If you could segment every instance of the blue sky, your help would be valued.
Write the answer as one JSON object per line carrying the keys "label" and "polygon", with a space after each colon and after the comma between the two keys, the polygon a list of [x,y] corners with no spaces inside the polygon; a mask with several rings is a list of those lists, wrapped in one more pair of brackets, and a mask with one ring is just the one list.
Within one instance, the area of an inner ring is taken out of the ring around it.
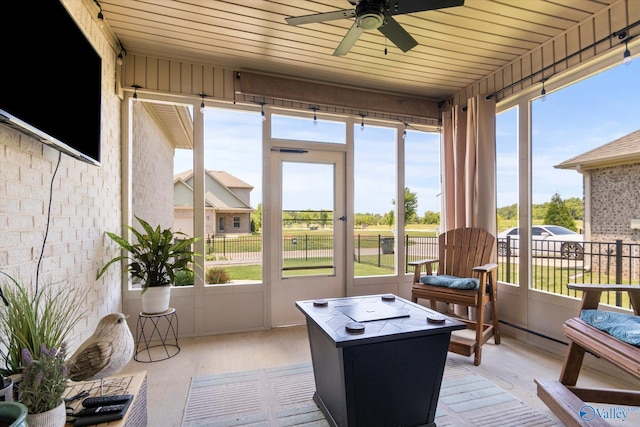
{"label": "blue sky", "polygon": [[[597,75],[574,84],[554,93],[547,92],[545,99],[538,99],[532,104],[533,127],[533,177],[532,193],[533,204],[547,202],[555,192],[564,199],[583,196],[582,176],[577,171],[557,169],[553,166],[640,129],[640,113],[638,109],[640,98],[640,60],[636,59],[627,64],[617,66]],[[517,111],[511,110],[498,115],[496,136],[498,173],[498,207],[506,206],[517,202],[517,174],[516,129]]]}
{"label": "blue sky", "polygon": [[[260,187],[262,162],[261,136],[262,120],[260,113],[249,113],[232,110],[208,109],[205,116],[205,168],[213,170],[224,170],[254,186],[251,196],[251,204],[255,207],[261,200],[263,191]],[[385,214],[394,208],[395,190],[395,130],[368,125],[363,130],[358,123],[355,130],[355,212]],[[409,128],[406,137],[406,186],[418,194],[419,207],[418,211],[422,216],[426,210],[440,211],[439,154],[440,135],[433,133],[418,132]],[[323,142],[340,143],[345,139],[344,125],[320,120],[314,126],[311,114],[309,118],[295,119],[276,118],[273,123],[274,137],[286,139],[311,140],[315,139]],[[300,191],[296,193],[298,199],[294,205],[285,205],[285,209],[299,209],[301,205],[311,209],[327,208],[326,195],[319,195],[318,191]],[[174,171],[179,172],[192,168],[191,151],[178,150],[174,163]],[[288,179],[294,183],[306,182],[308,187],[315,184],[326,176],[313,174],[313,170],[308,168],[300,172],[299,179]]]}
{"label": "blue sky", "polygon": [[[640,59],[627,63],[553,93],[548,90],[544,101],[539,99],[533,102],[533,203],[542,203],[550,200],[553,193],[559,193],[562,198],[582,197],[582,176],[575,171],[554,169],[554,165],[616,139],[640,128],[640,113],[637,108],[640,98]],[[261,135],[262,122],[260,113],[207,109],[205,120],[205,147],[205,165],[206,169],[225,170],[255,187],[251,194],[251,202],[254,207],[261,201],[262,191],[260,187],[262,162]],[[354,205],[356,212],[384,213],[393,209],[394,189],[395,131],[370,125],[365,121],[364,130],[357,125],[355,131],[355,164],[356,168]],[[425,211],[440,211],[439,135],[415,131],[409,128],[406,137],[405,185],[418,195],[418,214],[423,215]],[[517,203],[517,135],[516,131],[517,111],[510,110],[498,115],[496,136],[498,172],[498,207]],[[321,139],[327,142],[340,142],[344,137],[344,130],[341,126],[319,120],[315,126],[310,118],[292,120],[281,118],[274,121],[274,136],[310,140],[322,135]],[[302,192],[296,193],[296,209],[300,206],[316,209],[323,207],[326,199],[315,192]],[[178,151],[174,164],[176,173],[191,168],[191,152]],[[310,169],[301,173],[299,179],[314,183],[314,175]]]}

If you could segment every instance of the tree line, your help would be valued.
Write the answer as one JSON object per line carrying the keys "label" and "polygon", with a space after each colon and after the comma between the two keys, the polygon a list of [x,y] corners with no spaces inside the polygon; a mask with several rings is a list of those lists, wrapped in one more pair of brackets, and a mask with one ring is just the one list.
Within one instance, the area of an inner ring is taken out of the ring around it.
{"label": "tree line", "polygon": [[[545,203],[532,205],[532,221],[558,225],[577,231],[576,222],[583,220],[583,204],[582,199],[576,197],[563,199],[557,192],[552,197],[550,201]],[[426,210],[422,216],[417,213],[418,201],[417,192],[412,192],[409,187],[405,187],[405,212],[404,219],[406,224],[431,224],[436,225],[440,224],[440,212]],[[309,211],[289,212],[283,213],[283,219],[291,223],[303,223],[307,225],[314,223],[324,226],[331,219],[326,211]],[[395,222],[395,209],[383,214],[375,213],[354,213],[354,222],[356,227],[366,227],[372,225],[384,225],[393,226]],[[497,209],[498,222],[505,220],[516,220],[518,216],[518,204],[514,204]],[[262,205],[258,204],[257,208],[251,215],[252,231],[261,230]],[[393,200],[391,204],[395,205],[397,201]]]}
{"label": "tree line", "polygon": [[[576,197],[564,199],[556,192],[549,202],[532,205],[532,221],[563,226],[572,230],[577,231],[576,221],[583,220],[583,200]],[[405,187],[405,224],[440,224],[440,212],[426,211],[420,217],[417,211],[418,203],[417,192],[412,192],[409,187]],[[355,214],[355,226],[374,225],[388,225],[392,226],[395,222],[395,211],[391,210],[384,215],[367,213],[363,214]],[[503,220],[516,220],[518,216],[518,204],[497,208],[498,224]],[[394,205],[397,201],[391,200]]]}
{"label": "tree line", "polygon": [[[541,222],[545,224],[551,224],[558,225],[577,231],[576,221],[582,221],[584,217],[583,203],[582,199],[576,197],[564,199],[557,193],[552,196],[551,201],[540,204],[533,204],[531,208],[532,222]],[[498,223],[502,220],[516,220],[518,217],[518,204],[513,204],[508,206],[497,209]]]}

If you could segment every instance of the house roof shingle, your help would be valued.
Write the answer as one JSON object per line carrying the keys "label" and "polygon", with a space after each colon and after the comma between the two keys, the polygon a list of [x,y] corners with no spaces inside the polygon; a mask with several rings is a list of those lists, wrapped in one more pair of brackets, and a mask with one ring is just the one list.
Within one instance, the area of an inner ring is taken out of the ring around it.
{"label": "house roof shingle", "polygon": [[240,188],[253,189],[254,187],[234,176],[225,171],[208,170],[207,173],[215,178],[225,186],[229,188]]}
{"label": "house roof shingle", "polygon": [[[246,189],[251,191],[254,187],[224,171],[217,171],[207,170],[206,173],[210,178],[209,184],[204,184],[207,188],[205,195],[205,206],[214,207],[217,211],[239,212],[252,212],[253,208],[233,191],[235,189]],[[193,189],[189,184],[193,174],[193,170],[187,170],[174,175],[174,189],[177,184],[185,185],[192,193]]]}
{"label": "house roof shingle", "polygon": [[[232,175],[225,171],[205,170],[206,173],[214,178],[218,181],[225,186],[229,188],[238,188],[253,189],[254,187],[238,178]],[[174,181],[181,179],[185,181],[189,180],[193,174],[193,170],[190,169],[185,171],[178,173],[174,175]]]}
{"label": "house roof shingle", "polygon": [[636,163],[640,161],[640,129],[622,137],[574,157],[554,166],[554,168],[563,169],[589,169],[622,164]]}

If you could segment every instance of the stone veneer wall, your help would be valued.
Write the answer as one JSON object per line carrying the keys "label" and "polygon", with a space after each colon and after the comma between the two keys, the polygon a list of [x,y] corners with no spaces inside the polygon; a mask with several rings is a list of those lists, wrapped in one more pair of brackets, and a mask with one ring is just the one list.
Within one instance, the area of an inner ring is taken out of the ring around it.
{"label": "stone veneer wall", "polygon": [[608,255],[615,255],[613,242],[621,239],[623,243],[623,277],[637,280],[640,275],[640,266],[638,260],[640,256],[640,230],[630,229],[631,219],[640,219],[640,163],[634,163],[597,169],[589,172],[591,179],[591,222],[592,242],[613,243],[608,246],[594,244],[593,252],[602,256],[593,255],[591,264],[593,271],[606,273],[607,268],[613,278],[615,274],[615,260],[613,256],[608,256],[607,251],[612,252]]}
{"label": "stone veneer wall", "polygon": [[[63,154],[55,179],[53,175],[60,152],[24,135],[0,125],[0,269],[20,280],[24,285],[34,287],[37,266],[45,234],[50,193],[49,188],[53,181],[50,224],[40,271],[39,284],[66,282],[70,286],[87,287],[89,291],[84,307],[88,314],[74,330],[74,342],[69,343],[70,350],[92,334],[99,319],[108,313],[122,310],[121,274],[115,268],[100,280],[95,278],[98,268],[112,256],[104,235],[105,230],[121,232],[121,205],[120,98],[114,93],[115,79],[116,55],[81,0],[62,0],[102,58],[102,92],[101,167],[90,165]],[[69,100],[48,100],[55,108],[69,108],[69,126],[73,126],[73,108],[82,108],[81,88],[69,88]],[[66,66],[63,61],[48,66]]]}

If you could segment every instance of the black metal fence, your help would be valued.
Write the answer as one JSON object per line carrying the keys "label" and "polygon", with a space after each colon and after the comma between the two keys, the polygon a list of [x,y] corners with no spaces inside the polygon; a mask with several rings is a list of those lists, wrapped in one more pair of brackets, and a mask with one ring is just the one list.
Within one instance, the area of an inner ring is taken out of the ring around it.
{"label": "black metal fence", "polygon": [[[580,246],[571,251],[562,251],[562,244],[567,242],[553,241],[533,242],[533,255],[531,269],[531,288],[551,293],[576,297],[582,297],[566,287],[567,283],[582,283],[640,285],[640,244],[624,243],[621,239],[614,242],[587,242],[571,243]],[[503,252],[499,258],[499,268],[498,272],[499,280],[508,283],[518,283],[519,253],[511,249]],[[628,300],[623,292],[603,294],[603,302],[612,305],[630,308]],[[507,239],[498,239],[498,244],[503,243],[510,249],[513,245]]]}
{"label": "black metal fence", "polygon": [[[367,236],[355,235],[354,239],[354,260],[359,263],[371,265],[393,271],[395,270],[395,238],[388,236]],[[409,261],[429,258],[434,259],[438,257],[438,241],[437,237],[405,235],[405,258],[407,262],[404,267],[405,273],[410,271]]]}
{"label": "black metal fence", "polygon": [[257,263],[262,257],[262,236],[248,236],[234,237],[220,236],[222,237],[207,238],[205,242],[205,255],[208,260],[237,260],[256,259]]}
{"label": "black metal fence", "polygon": [[[613,283],[633,285],[640,285],[640,244],[626,243],[619,239],[614,242],[574,242],[569,245],[561,241],[533,241],[533,252],[530,288],[551,293],[579,297],[576,292],[567,288],[567,283]],[[354,262],[370,265],[391,271],[395,271],[395,238],[391,236],[355,234],[354,239]],[[207,239],[206,244],[207,260],[255,260],[259,263],[262,256],[262,236],[244,236],[239,238],[219,237]],[[283,241],[284,259],[290,261],[308,261],[314,259],[331,259],[333,251],[332,235],[311,234],[285,236]],[[519,255],[517,245],[507,239],[498,238],[498,280],[516,285],[519,281]],[[407,273],[413,272],[408,262],[420,259],[436,259],[438,255],[438,237],[406,235],[404,243],[406,264],[403,269]],[[629,303],[623,294],[611,294],[604,301],[609,304],[629,308]]]}

